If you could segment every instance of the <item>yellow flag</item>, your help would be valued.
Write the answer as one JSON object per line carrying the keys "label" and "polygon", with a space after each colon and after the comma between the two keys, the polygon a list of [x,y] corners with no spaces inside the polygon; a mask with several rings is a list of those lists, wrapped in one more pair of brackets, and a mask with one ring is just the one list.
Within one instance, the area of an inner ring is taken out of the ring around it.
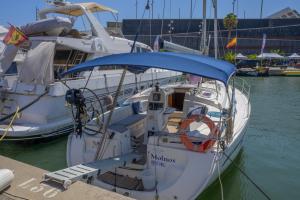
{"label": "yellow flag", "polygon": [[236,37],[232,39],[226,46],[227,49],[231,48],[235,46],[236,46],[237,42],[237,37]]}
{"label": "yellow flag", "polygon": [[11,44],[17,46],[24,42],[24,41],[28,40],[27,36],[20,30],[17,28],[11,25],[11,26],[8,33],[6,35],[3,41],[6,44]]}

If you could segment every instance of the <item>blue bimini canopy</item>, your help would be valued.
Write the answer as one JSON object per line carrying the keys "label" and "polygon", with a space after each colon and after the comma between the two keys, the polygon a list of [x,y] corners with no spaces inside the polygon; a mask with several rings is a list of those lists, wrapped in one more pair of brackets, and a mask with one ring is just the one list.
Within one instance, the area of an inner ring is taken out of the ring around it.
{"label": "blue bimini canopy", "polygon": [[115,54],[107,56],[102,57],[82,63],[72,68],[66,72],[61,75],[63,76],[72,73],[89,70],[93,69],[94,67],[113,66],[119,66],[123,67],[127,66],[129,71],[135,73],[140,73],[145,71],[150,68],[157,68],[181,72],[195,75],[213,79],[218,80],[222,82],[227,85],[230,78],[235,72],[235,66],[227,62],[218,60],[208,57],[199,55],[191,54],[180,53],[160,52],[152,52],[150,53],[129,53]]}

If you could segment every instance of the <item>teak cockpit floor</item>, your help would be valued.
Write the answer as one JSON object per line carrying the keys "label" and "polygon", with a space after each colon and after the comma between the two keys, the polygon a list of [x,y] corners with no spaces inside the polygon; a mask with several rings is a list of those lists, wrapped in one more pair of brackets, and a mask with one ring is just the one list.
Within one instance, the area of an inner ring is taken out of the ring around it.
{"label": "teak cockpit floor", "polygon": [[118,187],[131,190],[143,191],[144,189],[144,187],[141,179],[136,178],[132,178],[128,176],[125,176],[113,173],[114,172],[108,172],[98,176],[98,177],[99,180],[104,181],[102,182],[112,185],[116,185],[114,186]]}

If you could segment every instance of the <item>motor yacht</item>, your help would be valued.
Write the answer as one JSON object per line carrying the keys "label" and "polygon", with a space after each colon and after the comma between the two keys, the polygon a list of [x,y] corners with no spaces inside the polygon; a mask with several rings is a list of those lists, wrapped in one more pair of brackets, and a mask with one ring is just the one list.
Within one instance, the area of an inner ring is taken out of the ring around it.
{"label": "motor yacht", "polygon": [[[96,16],[100,18],[103,13],[108,13],[115,15],[117,11],[102,5],[94,3],[71,3],[63,1],[54,1],[47,8],[39,10],[37,21],[20,27],[21,31],[30,39],[19,46],[8,45],[2,55],[0,61],[0,67],[2,71],[0,75],[1,82],[0,93],[0,135],[5,135],[5,139],[18,140],[45,138],[68,133],[73,131],[72,115],[70,111],[64,104],[65,94],[68,88],[88,88],[102,98],[109,92],[115,92],[121,73],[114,65],[101,70],[96,68],[88,72],[83,72],[62,78],[58,75],[73,66],[95,58],[107,55],[131,51],[134,42],[123,38],[109,35]],[[126,75],[122,91],[123,99],[139,89],[146,89],[156,81],[162,84],[177,80],[179,73],[163,70],[150,69],[142,75],[136,75],[130,72]],[[137,41],[132,52],[138,53],[152,51],[150,47]],[[10,70],[17,71],[17,76],[8,76],[6,72]],[[12,119],[17,110],[20,115],[12,123]]]}

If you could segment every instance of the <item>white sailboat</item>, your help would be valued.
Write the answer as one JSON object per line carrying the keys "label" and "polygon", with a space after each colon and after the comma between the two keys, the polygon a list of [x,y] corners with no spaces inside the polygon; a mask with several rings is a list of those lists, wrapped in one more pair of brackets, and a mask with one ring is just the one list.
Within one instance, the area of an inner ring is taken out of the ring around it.
{"label": "white sailboat", "polygon": [[[74,88],[88,88],[101,97],[105,96],[105,93],[114,91],[120,78],[121,70],[114,70],[113,67],[108,70],[101,70],[95,69],[90,72],[84,72],[64,78],[60,80],[58,75],[64,71],[75,65],[91,59],[107,55],[125,52],[129,52],[134,42],[123,38],[110,36],[94,15],[96,13],[108,12],[113,14],[117,12],[110,8],[94,3],[71,3],[63,1],[54,1],[49,8],[42,9],[38,13],[39,20],[19,28],[29,37],[29,41],[25,42],[17,48],[17,47],[10,45],[6,47],[0,60],[0,67],[2,70],[2,74],[0,73],[1,84],[0,91],[0,135],[5,134],[7,139],[31,139],[42,138],[64,134],[73,131],[72,116],[69,109],[64,106],[64,100],[67,87]],[[135,75],[129,72],[125,78],[123,90],[123,98],[133,93],[137,89],[146,88],[155,82],[165,83],[176,80],[180,74],[165,70],[151,70],[143,75]],[[137,42],[135,46],[134,52],[144,52],[151,51],[150,47],[144,44]],[[13,79],[9,79],[4,73],[12,67],[18,67],[18,76],[13,76]],[[83,18],[86,30],[82,32],[76,29],[76,24]],[[13,126],[9,126],[12,118],[18,108],[21,115],[13,122]]]}
{"label": "white sailboat", "polygon": [[[249,89],[245,83],[238,87],[237,80],[232,78],[236,68],[229,63],[198,55],[174,53],[143,53],[141,54],[122,54],[103,57],[80,65],[72,69],[67,73],[72,73],[90,69],[96,66],[118,65],[135,72],[140,66],[142,70],[152,67],[174,70],[188,74],[209,78],[209,82],[202,80],[195,83],[187,83],[168,84],[164,86],[156,86],[145,90],[129,98],[124,104],[96,117],[83,128],[82,132],[69,135],[67,151],[67,160],[69,168],[46,174],[44,180],[60,182],[67,189],[74,182],[78,180],[131,197],[144,200],[163,199],[194,199],[214,181],[229,165],[236,156],[241,148],[247,124],[250,116]],[[102,124],[100,118],[105,120]]]}

